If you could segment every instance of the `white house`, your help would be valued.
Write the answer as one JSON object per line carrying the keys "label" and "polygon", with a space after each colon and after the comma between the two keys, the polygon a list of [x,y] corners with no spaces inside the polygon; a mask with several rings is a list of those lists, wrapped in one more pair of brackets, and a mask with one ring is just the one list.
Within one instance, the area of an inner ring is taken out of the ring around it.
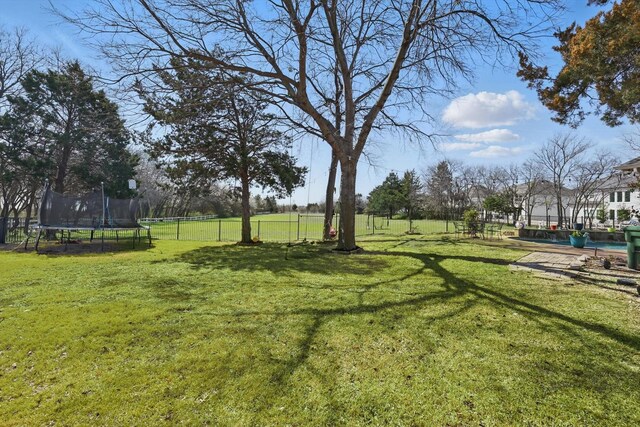
{"label": "white house", "polygon": [[613,168],[621,172],[616,188],[610,187],[608,202],[609,218],[612,219],[615,212],[615,218],[617,219],[621,210],[625,210],[640,209],[640,192],[637,187],[638,187],[640,175],[640,156]]}
{"label": "white house", "polygon": [[[640,208],[640,191],[636,188],[638,184],[638,177],[640,177],[640,156],[614,168],[617,172],[606,178],[601,180],[597,185],[598,189],[592,194],[586,206],[579,212],[578,217],[585,222],[589,222],[589,218],[593,220],[593,225],[605,227],[616,226],[628,220],[630,211],[636,208]],[[599,210],[604,210],[606,217],[606,222],[600,223],[597,219]]]}
{"label": "white house", "polygon": [[[543,180],[535,185],[535,188],[531,192],[531,186],[527,183],[518,185],[515,190],[519,197],[519,201],[523,209],[521,215],[520,220],[533,226],[548,226],[552,224],[557,224],[558,219],[557,216],[557,199],[553,184],[549,181]],[[568,188],[563,188],[563,216],[566,218],[571,218],[571,207],[574,203],[574,191]]]}
{"label": "white house", "polygon": [[[630,212],[634,209],[640,209],[640,189],[637,188],[640,175],[640,156],[613,168],[617,171],[597,184],[598,189],[590,196],[586,206],[581,207],[577,215],[578,220],[589,225],[605,227],[616,226],[628,220]],[[556,198],[552,183],[546,181],[536,184],[534,192],[529,195],[530,186],[525,183],[517,186],[517,193],[520,197],[523,209],[520,220],[527,222],[533,226],[557,224],[557,205]],[[571,218],[575,207],[575,190],[567,188],[563,190],[563,215],[566,221]],[[597,220],[598,212],[602,208],[606,215],[606,220],[603,224]]]}

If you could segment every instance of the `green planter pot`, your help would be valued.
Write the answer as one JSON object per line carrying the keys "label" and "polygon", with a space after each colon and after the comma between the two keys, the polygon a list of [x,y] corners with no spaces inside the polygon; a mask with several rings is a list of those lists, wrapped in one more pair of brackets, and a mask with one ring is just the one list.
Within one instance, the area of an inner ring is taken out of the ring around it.
{"label": "green planter pot", "polygon": [[586,244],[587,236],[579,237],[571,235],[569,236],[571,245],[576,248],[584,248],[585,244]]}

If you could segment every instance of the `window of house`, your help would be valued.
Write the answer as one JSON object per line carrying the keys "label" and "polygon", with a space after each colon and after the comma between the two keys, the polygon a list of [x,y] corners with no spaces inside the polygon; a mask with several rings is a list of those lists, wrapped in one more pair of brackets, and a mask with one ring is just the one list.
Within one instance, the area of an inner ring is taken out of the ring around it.
{"label": "window of house", "polygon": [[609,210],[609,219],[611,220],[615,219],[615,210]]}
{"label": "window of house", "polygon": [[615,202],[615,194],[616,193],[612,192],[610,194],[610,202]]}
{"label": "window of house", "polygon": [[618,191],[617,194],[617,200],[618,202],[622,202],[623,200],[623,193],[622,191]]}
{"label": "window of house", "polygon": [[625,191],[624,198],[625,202],[630,202],[630,191]]}

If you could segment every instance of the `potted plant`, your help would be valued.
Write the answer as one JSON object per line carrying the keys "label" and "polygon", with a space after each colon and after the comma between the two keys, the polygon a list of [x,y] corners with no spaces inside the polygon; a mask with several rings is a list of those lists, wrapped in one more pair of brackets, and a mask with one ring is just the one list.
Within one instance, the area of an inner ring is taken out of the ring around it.
{"label": "potted plant", "polygon": [[584,230],[574,230],[569,236],[571,245],[574,247],[579,248],[584,248],[588,235]]}

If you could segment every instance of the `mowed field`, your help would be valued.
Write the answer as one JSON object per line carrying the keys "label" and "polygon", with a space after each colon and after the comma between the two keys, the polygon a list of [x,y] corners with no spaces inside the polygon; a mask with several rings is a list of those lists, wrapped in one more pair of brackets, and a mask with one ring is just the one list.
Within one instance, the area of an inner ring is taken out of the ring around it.
{"label": "mowed field", "polygon": [[[151,238],[158,240],[180,240],[234,242],[241,240],[241,217],[219,219],[199,220],[169,220],[141,221],[142,225],[151,227]],[[263,241],[286,242],[322,240],[322,232],[324,219],[322,215],[303,215],[283,213],[277,214],[258,215],[251,218],[252,235]],[[393,219],[389,220],[378,216],[356,215],[356,236],[392,234],[407,233],[410,229],[409,220]],[[420,234],[440,234],[454,231],[453,223],[440,220],[414,220],[411,225],[411,231]],[[108,230],[104,232],[105,239],[112,241],[119,239],[131,239],[134,231],[114,231]],[[7,236],[7,243],[16,244],[26,239],[22,227],[10,230]],[[88,242],[92,234],[88,231],[73,231],[70,238]],[[102,232],[98,231],[93,236],[99,240],[102,236]],[[336,216],[333,223],[334,227],[338,229],[338,220]],[[36,233],[30,238],[33,242]]]}
{"label": "mowed field", "polygon": [[[192,221],[188,220],[142,223],[151,227],[152,238],[165,240],[239,241],[241,233],[241,218],[217,219]],[[304,240],[320,240],[322,236],[323,224],[324,220],[322,215],[301,215],[284,213],[253,216],[251,220],[253,236],[257,236],[264,241],[275,241],[284,242]],[[376,216],[356,215],[356,234],[360,236],[380,234],[400,234],[409,231],[409,221],[396,219],[389,220]],[[415,232],[423,234],[431,234],[453,232],[454,228],[452,223],[439,220],[414,220],[411,227]],[[333,224],[337,229],[337,218]]]}
{"label": "mowed field", "polygon": [[456,241],[446,236],[410,236],[386,234],[359,239],[365,253],[349,256],[333,253],[329,244],[304,244],[291,247],[273,242],[247,247],[230,243],[156,240],[153,247],[76,255],[0,251],[0,425],[148,425],[439,426],[640,426],[640,302],[635,291],[598,281],[561,281],[509,270],[508,264],[527,253],[470,239]]}

